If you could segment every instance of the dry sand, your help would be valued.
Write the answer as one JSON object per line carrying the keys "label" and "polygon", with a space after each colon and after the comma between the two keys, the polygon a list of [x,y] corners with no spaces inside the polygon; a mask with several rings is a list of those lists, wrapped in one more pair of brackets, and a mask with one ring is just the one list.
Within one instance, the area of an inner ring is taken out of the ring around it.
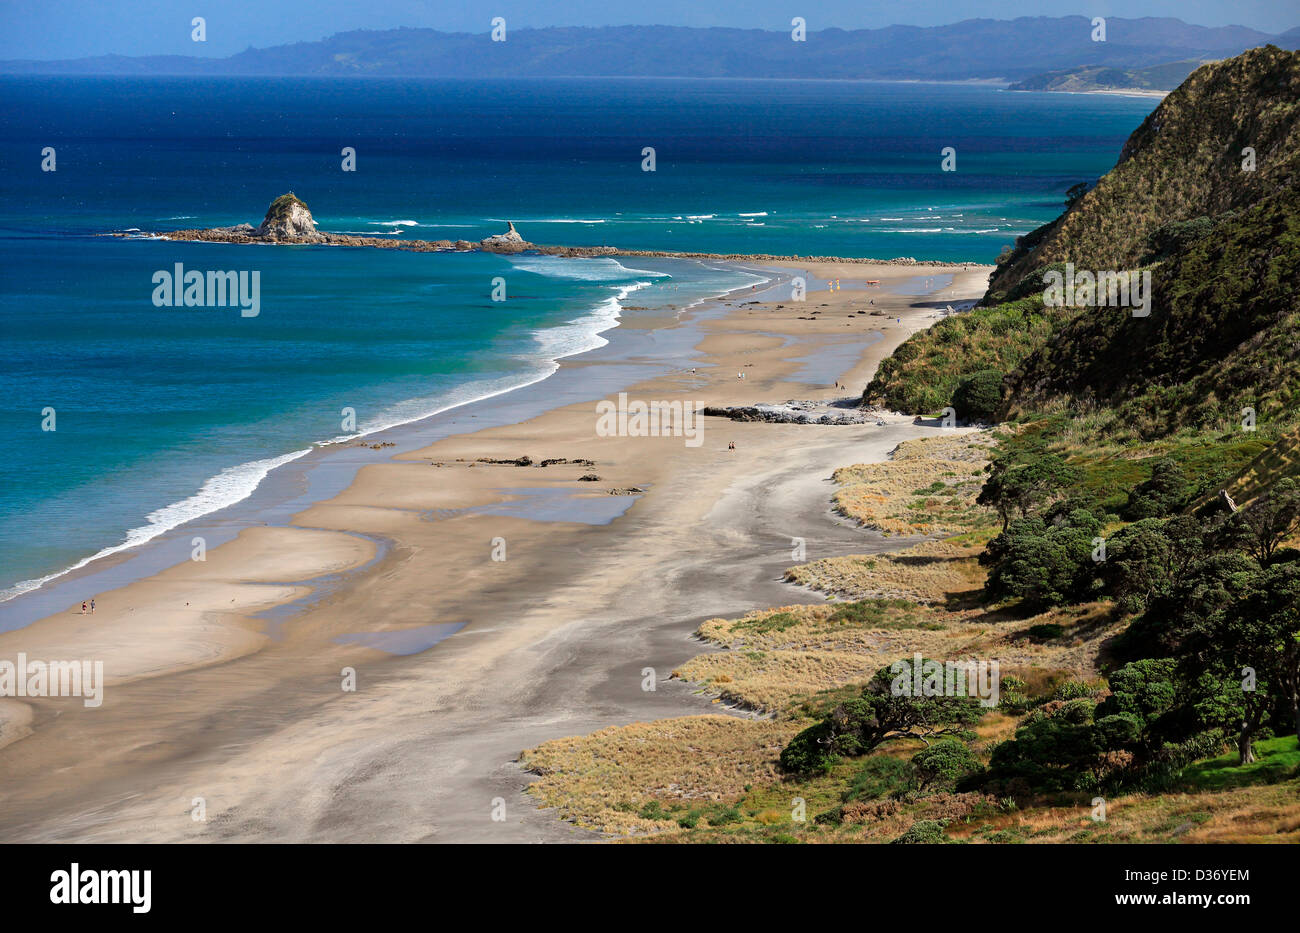
{"label": "dry sand", "polygon": [[[361,469],[349,489],[296,515],[290,527],[254,527],[196,561],[98,596],[98,613],[82,617],[78,607],[0,637],[0,657],[103,659],[107,684],[103,706],[87,710],[78,699],[0,699],[0,841],[21,841],[547,841],[591,838],[536,807],[521,791],[529,779],[513,761],[522,747],[606,726],[718,709],[667,675],[701,648],[690,634],[704,618],[823,598],[780,581],[797,537],[806,539],[807,559],[892,549],[907,543],[862,530],[829,511],[834,468],[884,458],[898,442],[936,430],[893,416],[887,425],[814,426],[704,420],[703,445],[689,448],[680,437],[598,437],[594,397],[515,425],[466,433]],[[734,293],[723,316],[702,321],[705,337],[689,360],[664,362],[660,377],[626,388],[630,399],[695,400],[714,405],[857,396],[881,359],[946,305],[982,295],[990,269],[829,263],[805,267],[814,277],[842,281],[841,291],[811,291],[805,302],[765,301]],[[646,489],[624,514],[607,522],[542,520],[537,505],[552,503],[568,518],[603,515],[615,489]],[[401,632],[417,641],[447,636],[431,648],[403,655],[354,642]],[[953,284],[923,298],[895,295],[890,287],[928,275],[952,275]],[[593,460],[595,465],[511,466],[470,462],[520,456]],[[681,327],[672,314],[625,316],[623,328]],[[251,614],[307,596],[270,622]],[[819,386],[792,380],[820,358]],[[356,690],[342,690],[345,667],[355,671]],[[496,539],[505,539],[506,560],[492,560]],[[643,690],[647,667],[657,676],[657,690]],[[564,366],[602,365],[581,356]]]}

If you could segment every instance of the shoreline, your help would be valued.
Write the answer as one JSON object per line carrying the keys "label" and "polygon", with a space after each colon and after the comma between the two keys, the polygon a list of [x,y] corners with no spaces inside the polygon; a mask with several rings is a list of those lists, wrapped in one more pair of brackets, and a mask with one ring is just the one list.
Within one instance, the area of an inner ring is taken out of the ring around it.
{"label": "shoreline", "polygon": [[[724,299],[691,312],[627,318],[606,350],[570,359],[548,397],[502,401],[490,420],[464,408],[412,433],[407,451],[347,447],[348,456],[303,472],[309,487],[264,516],[284,523],[245,528],[210,550],[206,564],[187,562],[100,595],[95,618],[65,611],[0,637],[0,655],[104,657],[108,684],[103,708],[83,711],[69,700],[0,701],[0,717],[27,724],[0,732],[16,792],[0,826],[25,838],[146,841],[435,839],[443,833],[480,839],[571,838],[574,831],[530,810],[512,756],[538,741],[616,722],[710,708],[683,685],[666,682],[650,697],[639,690],[639,671],[650,661],[666,671],[698,650],[687,638],[700,618],[776,599],[820,600],[779,581],[793,535],[806,534],[811,552],[892,548],[895,544],[831,518],[824,477],[838,465],[886,455],[899,440],[929,431],[900,418],[883,427],[746,424],[705,418],[705,446],[693,451],[676,438],[596,438],[591,400],[623,390],[643,398],[694,398],[717,405],[843,396],[832,381],[859,391],[880,358],[937,314],[932,294],[911,286],[920,266],[883,266],[881,290],[810,291],[802,307],[772,295]],[[978,298],[989,267],[970,264],[946,290]],[[499,825],[481,815],[496,794],[525,810],[521,819]],[[856,361],[828,363],[817,383],[793,378],[856,341]],[[571,460],[545,468],[477,463],[523,456]],[[860,263],[805,269],[824,279],[863,275]],[[208,798],[209,823],[191,822],[184,803],[197,794]],[[362,686],[351,695],[338,689],[340,668],[354,666]],[[376,647],[395,636],[417,641],[408,653]],[[490,560],[491,540],[509,541],[508,560]],[[871,294],[882,320],[860,309]],[[577,482],[593,468],[599,483]]]}
{"label": "shoreline", "polygon": [[[11,625],[12,603],[51,585],[75,581],[106,566],[104,562],[131,559],[157,539],[236,507],[255,494],[274,472],[312,454],[377,442],[393,443],[389,432],[400,434],[403,429],[468,406],[473,406],[542,384],[559,372],[567,359],[599,350],[610,341],[605,335],[617,330],[627,312],[621,303],[630,296],[623,294],[610,299],[620,302],[619,312],[609,326],[591,332],[602,343],[544,361],[554,367],[550,372],[534,377],[521,375],[523,381],[461,401],[452,402],[431,412],[358,432],[353,435],[301,442],[305,448],[265,458],[240,461],[207,478],[202,487],[184,499],[165,504],[145,517],[146,523],[128,528],[120,542],[108,545],[68,566],[40,577],[16,581],[0,592],[0,633],[22,627]],[[259,467],[269,464],[243,496],[155,530],[150,516],[178,508],[201,497],[211,483],[230,472]],[[696,299],[674,313],[681,315],[703,305],[724,300],[729,295],[747,287],[743,283],[725,292]],[[599,308],[587,311],[589,318],[601,313]],[[668,308],[652,309],[650,313],[666,313]],[[773,283],[770,279],[761,286],[766,289]],[[751,270],[736,269],[752,274]]]}

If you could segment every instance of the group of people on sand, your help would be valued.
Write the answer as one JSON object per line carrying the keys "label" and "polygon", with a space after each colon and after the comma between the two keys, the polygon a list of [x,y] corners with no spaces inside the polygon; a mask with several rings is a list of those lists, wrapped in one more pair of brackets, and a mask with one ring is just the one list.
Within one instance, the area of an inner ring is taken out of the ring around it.
{"label": "group of people on sand", "polygon": [[86,614],[89,607],[89,612],[93,614],[96,607],[94,598],[93,597],[88,600],[83,600],[81,607],[81,613]]}

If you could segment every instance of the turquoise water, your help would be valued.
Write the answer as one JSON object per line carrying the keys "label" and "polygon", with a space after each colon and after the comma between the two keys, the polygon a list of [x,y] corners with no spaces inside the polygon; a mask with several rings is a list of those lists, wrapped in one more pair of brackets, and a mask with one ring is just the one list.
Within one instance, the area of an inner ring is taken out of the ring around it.
{"label": "turquoise water", "polygon": [[[851,255],[989,261],[1017,235],[1056,215],[1066,186],[1105,173],[1152,100],[1004,92],[984,87],[781,81],[561,80],[510,82],[0,78],[0,327],[0,591],[11,594],[102,551],[123,548],[244,497],[270,469],[321,443],[337,442],[547,377],[561,357],[591,349],[630,307],[680,306],[754,281],[736,270],[672,260],[623,261],[177,243],[142,238],[146,231],[258,221],[270,199],[291,188],[307,201],[322,229],[413,238],[480,239],[513,220],[533,242],[725,252]],[[261,309],[155,307],[153,275],[180,262],[186,269],[258,272]],[[958,172],[939,171],[944,146],[956,147]],[[357,172],[340,171],[343,146],[357,149]],[[57,172],[41,172],[41,150],[57,152]],[[656,149],[656,172],[641,171],[645,146]],[[507,301],[490,300],[496,277],[506,280]],[[42,431],[43,411],[53,408],[56,431]],[[109,231],[140,231],[137,240],[104,236]]]}

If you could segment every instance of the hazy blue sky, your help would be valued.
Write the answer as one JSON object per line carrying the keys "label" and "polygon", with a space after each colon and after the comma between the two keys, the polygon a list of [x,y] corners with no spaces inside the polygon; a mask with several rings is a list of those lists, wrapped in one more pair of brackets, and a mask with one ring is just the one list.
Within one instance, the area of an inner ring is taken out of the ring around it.
{"label": "hazy blue sky", "polygon": [[[0,0],[0,58],[52,59],[104,54],[172,54],[225,56],[248,48],[319,39],[332,33],[359,28],[427,27],[446,31],[487,32],[491,16],[504,15],[509,26],[659,24],[785,29],[793,16],[804,16],[811,31],[827,27],[872,28],[894,24],[937,25],[975,17],[1007,19],[1025,15],[1174,16],[1197,25],[1244,25],[1275,34],[1300,24],[1298,0],[1036,0],[799,0],[475,0],[453,3],[428,0],[31,0]],[[191,42],[191,19],[199,15],[207,20],[207,42]]]}

